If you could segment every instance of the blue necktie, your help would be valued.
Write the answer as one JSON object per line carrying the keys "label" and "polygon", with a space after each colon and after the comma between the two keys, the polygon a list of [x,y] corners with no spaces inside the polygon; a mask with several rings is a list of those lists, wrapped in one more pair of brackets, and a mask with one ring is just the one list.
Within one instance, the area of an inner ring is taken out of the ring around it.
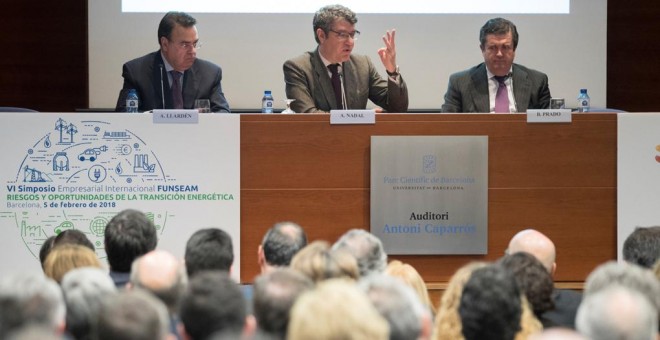
{"label": "blue necktie", "polygon": [[173,70],[174,71],[170,71],[172,76],[173,82],[171,89],[172,90],[173,106],[174,109],[183,109],[182,87],[181,86],[180,79],[182,75],[181,73]]}

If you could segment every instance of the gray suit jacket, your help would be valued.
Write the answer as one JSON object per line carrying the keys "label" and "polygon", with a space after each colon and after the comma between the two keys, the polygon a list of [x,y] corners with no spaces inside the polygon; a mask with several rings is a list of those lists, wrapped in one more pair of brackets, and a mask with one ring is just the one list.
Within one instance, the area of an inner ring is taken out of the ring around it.
{"label": "gray suit jacket", "polygon": [[[342,109],[337,105],[330,77],[317,49],[285,62],[283,66],[287,98],[296,100],[290,105],[296,113],[328,112],[332,109]],[[367,56],[354,55],[352,54],[349,61],[342,64],[347,107],[351,109],[365,109],[368,99],[385,110],[391,112],[406,112],[408,107],[408,94],[406,85],[403,79],[399,78],[399,84],[381,77]]]}
{"label": "gray suit jacket", "polygon": [[[126,99],[129,89],[136,89],[139,100],[139,111],[146,111],[154,109],[173,109],[173,101],[167,75],[160,51],[156,51],[139,58],[130,61],[124,64],[122,75],[124,83],[119,95],[115,111],[121,112],[125,111]],[[183,89],[183,109],[193,109],[195,99],[210,99],[211,112],[231,112],[221,86],[222,71],[219,66],[204,60],[196,59],[192,66],[184,74],[182,87]]]}
{"label": "gray suit jacket", "polygon": [[[482,63],[467,70],[450,75],[449,83],[442,107],[442,113],[490,113],[490,108],[487,73],[485,64]],[[548,84],[548,78],[546,74],[514,63],[512,69],[513,90],[517,111],[522,113],[529,109],[548,109],[551,96]]]}

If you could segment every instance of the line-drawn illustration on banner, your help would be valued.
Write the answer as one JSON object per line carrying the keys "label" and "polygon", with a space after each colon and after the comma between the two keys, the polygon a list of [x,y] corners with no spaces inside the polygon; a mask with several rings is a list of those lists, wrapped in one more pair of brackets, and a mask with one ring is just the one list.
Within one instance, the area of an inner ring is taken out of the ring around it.
{"label": "line-drawn illustration on banner", "polygon": [[239,248],[240,225],[239,136],[239,118],[226,116],[204,117],[204,124],[191,126],[175,125],[169,126],[152,124],[150,115],[142,115],[78,113],[74,114],[30,114],[2,115],[6,132],[0,141],[5,147],[0,172],[4,188],[0,218],[3,235],[1,255],[5,258],[11,256],[27,262],[38,258],[39,250],[45,240],[67,229],[76,229],[85,233],[95,246],[99,257],[104,257],[103,242],[105,225],[119,211],[130,208],[144,211],[156,227],[159,238],[159,246],[182,256],[187,237],[197,229],[211,226],[220,227],[233,236],[235,248]]}

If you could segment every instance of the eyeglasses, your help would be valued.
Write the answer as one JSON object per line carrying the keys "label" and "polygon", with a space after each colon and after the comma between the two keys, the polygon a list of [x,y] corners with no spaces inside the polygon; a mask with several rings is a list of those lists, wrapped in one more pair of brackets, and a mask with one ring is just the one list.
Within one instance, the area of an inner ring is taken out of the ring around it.
{"label": "eyeglasses", "polygon": [[348,40],[350,36],[353,40],[357,40],[360,34],[360,31],[356,30],[352,32],[343,32],[337,31],[330,29],[329,31],[336,33],[339,39],[342,40]]}
{"label": "eyeglasses", "polygon": [[182,48],[187,50],[193,48],[194,48],[198,49],[202,47],[202,45],[201,41],[198,40],[194,42],[184,42],[186,41],[176,43],[178,46]]}

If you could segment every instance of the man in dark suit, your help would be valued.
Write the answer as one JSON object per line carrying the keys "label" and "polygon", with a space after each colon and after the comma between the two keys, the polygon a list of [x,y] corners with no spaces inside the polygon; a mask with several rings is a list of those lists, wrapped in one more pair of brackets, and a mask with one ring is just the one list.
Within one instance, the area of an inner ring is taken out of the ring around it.
{"label": "man in dark suit", "polygon": [[300,113],[328,112],[332,109],[366,109],[368,99],[384,110],[391,112],[406,112],[408,107],[408,94],[406,85],[398,71],[395,46],[395,30],[388,31],[383,38],[385,45],[378,53],[388,75],[387,80],[383,79],[376,70],[369,57],[351,54],[354,45],[359,33],[355,28],[357,17],[350,9],[340,5],[332,5],[321,8],[314,16],[313,23],[315,38],[318,44],[317,49],[287,61],[283,66],[287,98],[296,100],[290,105],[294,111]]}
{"label": "man in dark suit", "polygon": [[[552,240],[542,233],[533,229],[526,229],[519,232],[515,235],[511,239],[506,252],[512,254],[519,252],[525,252],[531,254],[539,260],[553,277],[557,267],[556,260],[556,249]],[[575,320],[578,308],[582,299],[582,294],[576,291],[565,289],[558,289],[554,288],[552,297],[554,304],[554,308],[543,313],[539,319],[545,328],[556,327],[562,327],[575,329]]]}
{"label": "man in dark suit", "polygon": [[501,18],[496,18],[488,21],[480,30],[480,47],[485,62],[469,69],[451,75],[441,112],[454,113],[470,112],[483,113],[495,112],[500,113],[509,113],[524,112],[528,109],[542,109],[549,108],[550,96],[547,74],[513,63],[518,42],[518,33],[516,27],[511,21]]}
{"label": "man in dark suit", "polygon": [[117,102],[116,111],[123,112],[126,106],[126,98],[130,89],[135,89],[139,98],[139,111],[146,111],[154,109],[192,109],[196,99],[210,99],[211,112],[230,112],[229,106],[222,91],[221,83],[222,71],[220,67],[210,62],[196,58],[196,50],[201,47],[195,25],[197,20],[185,12],[169,12],[162,19],[159,25],[158,34],[160,50],[130,61],[124,64],[122,75],[124,83]]}

